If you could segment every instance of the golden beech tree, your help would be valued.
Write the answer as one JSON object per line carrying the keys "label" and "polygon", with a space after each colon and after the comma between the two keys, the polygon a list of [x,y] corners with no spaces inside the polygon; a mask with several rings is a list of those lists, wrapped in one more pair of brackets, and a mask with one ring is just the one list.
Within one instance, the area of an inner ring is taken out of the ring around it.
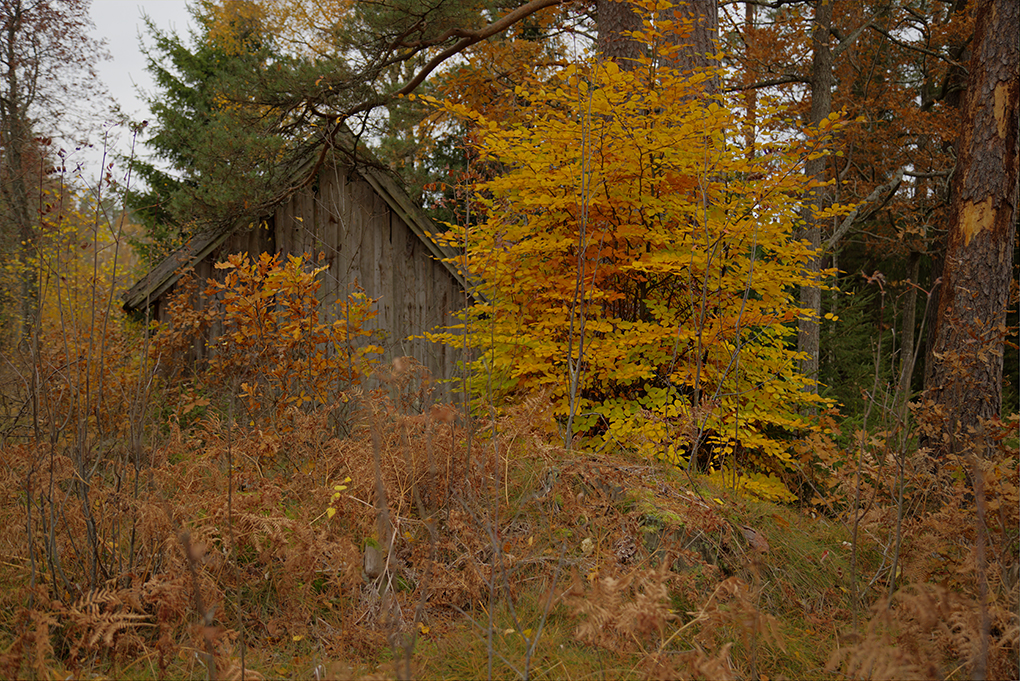
{"label": "golden beech tree", "polygon": [[[464,249],[462,266],[475,278],[479,301],[463,313],[463,325],[432,336],[434,340],[471,346],[477,351],[472,389],[489,402],[517,393],[549,391],[569,443],[577,436],[633,448],[678,464],[701,466],[710,453],[716,463],[738,454],[746,471],[743,483],[762,495],[788,499],[789,492],[767,472],[792,462],[785,437],[818,426],[800,413],[805,405],[823,403],[797,368],[796,323],[807,312],[797,307],[796,286],[821,283],[804,269],[814,251],[793,236],[802,197],[814,183],[803,174],[804,160],[824,152],[776,132],[786,124],[771,115],[767,102],[759,102],[758,154],[747,154],[741,119],[723,96],[703,96],[705,82],[719,75],[711,70],[682,74],[670,66],[676,45],[666,3],[645,3],[645,27],[633,37],[651,47],[640,68],[622,70],[614,62],[582,61],[566,67],[532,91],[518,88],[523,115],[511,125],[497,122],[455,103],[435,103],[471,121],[482,131],[478,154],[503,172],[475,189],[486,214],[479,225],[452,226],[440,239]],[[837,124],[834,117],[824,121],[821,133],[830,132]],[[835,206],[827,210],[833,217],[845,209]]]}
{"label": "golden beech tree", "polygon": [[325,309],[317,295],[322,282],[318,277],[327,267],[308,269],[304,257],[289,256],[284,264],[278,255],[262,253],[257,261],[251,261],[245,253],[232,255],[215,267],[227,271],[223,281],[209,280],[205,295],[220,298],[217,312],[222,318],[224,333],[209,361],[210,375],[229,376],[239,384],[240,393],[249,414],[253,416],[271,406],[270,418],[279,418],[287,408],[308,404],[327,405],[335,401],[341,388],[356,384],[371,362],[370,355],[381,353],[381,348],[366,342],[372,335],[363,325],[375,316],[371,300],[359,289],[337,302],[332,310]]}
{"label": "golden beech tree", "polygon": [[[213,327],[212,340],[205,340],[206,371],[200,374],[204,388],[237,393],[250,425],[278,428],[288,410],[346,404],[345,390],[358,384],[382,350],[371,342],[375,334],[365,326],[376,316],[372,301],[358,288],[326,305],[317,295],[322,283],[319,277],[326,267],[314,267],[307,256],[282,256],[263,253],[255,259],[238,252],[215,266],[224,273],[220,280],[208,279],[204,292],[207,304],[195,306],[197,284],[188,276],[168,301],[167,316],[153,342],[153,354],[165,363],[181,358]],[[169,373],[179,369],[170,364]]]}

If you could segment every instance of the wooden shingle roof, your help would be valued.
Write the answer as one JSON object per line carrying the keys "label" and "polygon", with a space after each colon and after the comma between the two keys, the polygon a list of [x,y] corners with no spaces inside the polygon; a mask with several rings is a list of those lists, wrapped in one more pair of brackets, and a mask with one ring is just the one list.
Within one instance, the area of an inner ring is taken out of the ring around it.
{"label": "wooden shingle roof", "polygon": [[[212,253],[236,231],[249,228],[258,216],[251,216],[231,223],[208,229],[192,237],[186,244],[157,265],[122,296],[125,311],[143,310],[156,301],[176,283],[187,268],[192,267]],[[456,249],[438,244],[429,235],[437,231],[434,223],[410,198],[388,172],[369,164],[355,163],[354,169],[358,176],[367,182],[397,216],[401,218],[428,249],[432,256],[438,259],[467,292],[469,288],[463,271],[448,260],[458,256]],[[306,172],[312,168],[314,161],[310,159],[301,172]],[[290,198],[286,195],[280,198],[280,203]]]}

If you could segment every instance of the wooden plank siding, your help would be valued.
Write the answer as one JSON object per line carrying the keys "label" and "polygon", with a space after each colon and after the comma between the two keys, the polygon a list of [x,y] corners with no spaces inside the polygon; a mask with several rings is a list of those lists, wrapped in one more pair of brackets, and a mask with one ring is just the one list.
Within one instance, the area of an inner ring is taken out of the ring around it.
{"label": "wooden plank siding", "polygon": [[[455,368],[455,355],[420,338],[425,332],[453,322],[452,313],[464,305],[461,285],[445,266],[439,263],[407,223],[373,187],[353,169],[340,166],[326,166],[320,173],[318,182],[288,199],[277,212],[278,217],[274,224],[279,254],[308,253],[316,264],[321,256],[326,269],[320,296],[327,308],[327,319],[334,320],[339,314],[335,303],[344,299],[359,286],[375,302],[377,315],[367,326],[376,333],[373,341],[384,348],[384,362],[406,355],[414,356],[438,378],[449,378]],[[408,308],[407,301],[413,301],[413,307]]]}
{"label": "wooden plank siding", "polygon": [[[224,272],[214,267],[233,253],[246,252],[254,260],[264,251],[282,256],[308,254],[310,266],[325,266],[319,295],[324,307],[323,318],[333,322],[341,313],[336,304],[360,286],[375,303],[378,315],[367,326],[375,332],[372,342],[384,347],[383,363],[401,356],[412,355],[437,378],[453,378],[459,353],[427,342],[421,336],[427,331],[453,323],[453,313],[465,305],[465,279],[453,267],[438,261],[438,256],[451,254],[427,238],[431,223],[389,176],[374,168],[349,166],[326,162],[314,182],[288,196],[267,217],[237,224],[233,229],[202,235],[154,270],[125,295],[125,308],[139,310],[150,304],[157,319],[162,316],[165,295],[173,290],[181,263],[190,263],[198,280],[223,279]],[[222,327],[210,329],[210,339],[222,334]],[[195,359],[201,359],[205,351],[196,347]]]}

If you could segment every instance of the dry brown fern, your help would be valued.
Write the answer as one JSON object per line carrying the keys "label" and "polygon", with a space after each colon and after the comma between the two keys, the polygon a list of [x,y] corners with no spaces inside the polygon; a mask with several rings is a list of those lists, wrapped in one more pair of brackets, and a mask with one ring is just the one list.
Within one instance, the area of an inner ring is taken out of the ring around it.
{"label": "dry brown fern", "polygon": [[978,604],[961,594],[942,585],[916,584],[901,589],[890,599],[884,599],[873,605],[871,618],[862,637],[851,636],[852,643],[833,652],[827,665],[831,671],[838,670],[849,678],[876,679],[894,678],[911,679],[941,678],[949,665],[973,670],[979,664],[986,669],[987,678],[1014,679],[1018,632],[1018,615],[1010,610],[990,605],[988,611],[990,630],[986,637],[982,630],[984,614]]}
{"label": "dry brown fern", "polygon": [[82,648],[94,648],[100,644],[108,649],[112,648],[118,635],[143,627],[153,626],[147,613],[134,611],[131,602],[137,602],[137,598],[126,597],[123,590],[100,589],[87,594],[67,608],[63,615],[65,619],[65,632],[73,641],[70,655],[75,658]]}
{"label": "dry brown fern", "polygon": [[719,584],[705,602],[695,612],[687,613],[694,618],[680,630],[695,629],[693,640],[696,651],[686,656],[686,672],[692,678],[734,678],[737,672],[729,650],[736,640],[742,640],[752,671],[759,648],[763,647],[785,651],[785,644],[780,634],[779,621],[771,615],[760,610],[757,604],[757,593],[738,577],[730,577]]}
{"label": "dry brown fern", "polygon": [[51,610],[35,609],[29,613],[31,628],[24,633],[24,642],[29,648],[29,657],[28,662],[31,668],[37,676],[43,678],[47,677],[54,651],[53,642],[53,631],[59,627],[59,620],[57,614]]}
{"label": "dry brown fern", "polygon": [[636,645],[646,649],[655,648],[662,639],[667,623],[678,619],[669,609],[668,592],[665,585],[672,575],[664,564],[658,569],[634,570],[620,577],[607,576],[594,579],[589,590],[583,587],[579,573],[575,573],[573,586],[567,595],[566,602],[576,615],[583,618],[575,630],[575,637],[582,642],[610,649],[630,649]]}

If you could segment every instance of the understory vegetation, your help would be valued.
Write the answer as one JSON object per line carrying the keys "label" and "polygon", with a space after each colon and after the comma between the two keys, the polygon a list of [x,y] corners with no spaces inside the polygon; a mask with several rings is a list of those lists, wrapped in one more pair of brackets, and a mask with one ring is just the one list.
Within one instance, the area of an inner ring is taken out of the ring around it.
{"label": "understory vegetation", "polygon": [[[695,25],[663,0],[633,3],[647,20],[617,34],[639,57],[587,51],[554,37],[594,26],[588,3],[520,2],[532,18],[442,72],[434,89],[407,97],[435,67],[423,60],[490,28],[489,3],[435,1],[445,23],[466,15],[474,28],[451,33],[413,18],[414,3],[330,3],[347,24],[324,26],[306,2],[201,2],[195,45],[156,30],[151,66],[168,96],[155,110],[151,142],[175,172],[130,159],[147,184],[139,191],[111,170],[92,184],[43,149],[10,172],[11,127],[0,119],[0,445],[0,678],[188,679],[1016,679],[1020,663],[1020,418],[1015,405],[1016,325],[1015,233],[999,230],[1004,201],[958,205],[951,137],[970,108],[873,91],[908,73],[930,98],[934,81],[963,90],[961,42],[994,14],[985,0],[976,16],[932,14],[936,55],[942,73],[908,60],[887,68],[882,8],[855,33],[835,27],[829,3],[772,11],[758,29],[748,4],[745,43],[692,68],[683,65]],[[412,336],[464,359],[453,376],[432,376],[415,357],[386,356],[376,317],[394,313],[352,280],[327,281],[334,252],[227,253],[205,281],[186,267],[156,307],[124,313],[120,296],[164,255],[205,229],[222,229],[313,183],[293,179],[330,151],[355,164],[388,165],[438,220],[429,253],[450,252],[444,271],[466,287],[452,324]],[[802,94],[822,97],[814,82],[786,78],[769,60],[824,52],[803,26],[844,47],[825,110],[805,111]],[[1007,131],[1015,89],[996,93],[992,130]],[[338,146],[343,137],[374,139],[379,157]],[[384,107],[387,129],[370,131],[370,111]],[[981,291],[967,278],[995,261]],[[539,62],[521,74],[503,72],[515,59]],[[856,65],[872,53],[874,82]]]}
{"label": "understory vegetation", "polygon": [[[314,274],[299,263],[233,260],[239,272],[224,308],[198,311],[187,306],[192,290],[183,286],[168,324],[156,331],[111,317],[106,288],[60,289],[63,316],[55,315],[37,364],[7,362],[3,458],[3,645],[0,674],[9,678],[277,678],[966,678],[979,667],[991,678],[1012,678],[1017,662],[1017,418],[986,434],[989,448],[933,466],[899,424],[893,396],[871,403],[871,422],[843,433],[835,416],[795,445],[798,475],[785,478],[797,501],[772,504],[732,485],[635,452],[563,447],[553,399],[539,391],[505,409],[469,418],[457,405],[436,402],[438,386],[412,358],[332,374],[328,387],[301,364],[322,342]],[[173,361],[216,316],[239,327],[260,319],[259,331],[224,335],[215,362],[196,372]],[[220,367],[246,357],[244,377]],[[293,364],[278,364],[281,343]],[[346,319],[363,318],[352,303]],[[309,331],[302,346],[296,324]]]}

